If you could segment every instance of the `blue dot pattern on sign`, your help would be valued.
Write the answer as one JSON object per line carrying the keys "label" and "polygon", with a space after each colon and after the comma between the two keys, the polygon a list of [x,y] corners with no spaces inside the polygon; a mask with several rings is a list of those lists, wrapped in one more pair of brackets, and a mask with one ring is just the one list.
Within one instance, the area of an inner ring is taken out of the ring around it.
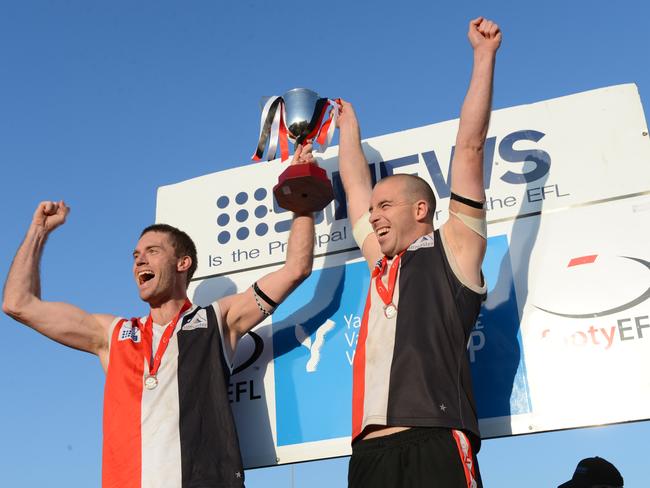
{"label": "blue dot pattern on sign", "polygon": [[243,209],[241,210],[239,210],[236,215],[236,219],[238,222],[242,222],[246,221],[249,215],[247,210]]}
{"label": "blue dot pattern on sign", "polygon": [[217,221],[218,225],[224,227],[222,226],[226,226],[229,222],[230,220],[230,216],[229,215],[224,213],[218,216]]}
{"label": "blue dot pattern on sign", "polygon": [[[217,207],[224,209],[232,203],[243,206],[249,201],[249,196],[253,196],[257,202],[261,202],[266,199],[269,194],[267,188],[259,187],[250,195],[246,192],[239,192],[233,198],[225,195],[220,196],[217,200]],[[225,228],[234,220],[240,223],[244,223],[252,216],[249,210],[241,207],[234,214],[222,213],[217,216],[217,226]],[[227,244],[235,235],[240,240],[245,240],[250,236],[253,230],[252,225],[250,228],[241,226],[232,236],[232,231],[223,230],[217,234],[217,239],[220,244]],[[268,216],[270,210],[267,205],[260,203],[255,208],[253,212],[257,219],[263,219]],[[254,227],[254,231],[257,236],[264,236],[270,231],[269,224],[264,222],[260,222]],[[292,222],[290,221],[279,223],[275,225],[276,230],[288,231]]]}
{"label": "blue dot pattern on sign", "polygon": [[226,244],[230,239],[230,233],[226,231],[224,231],[219,233],[217,238],[219,243],[222,244]]}
{"label": "blue dot pattern on sign", "polygon": [[289,231],[289,230],[291,226],[291,220],[284,220],[286,221],[281,221],[276,223],[274,226],[275,231],[279,233],[285,232]]}

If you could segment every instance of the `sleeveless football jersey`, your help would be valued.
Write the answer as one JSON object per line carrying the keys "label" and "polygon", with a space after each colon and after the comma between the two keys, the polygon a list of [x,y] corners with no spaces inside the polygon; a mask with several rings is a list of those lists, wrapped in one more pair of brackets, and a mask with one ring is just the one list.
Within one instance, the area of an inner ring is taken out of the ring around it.
{"label": "sleeveless football jersey", "polygon": [[[169,341],[157,374],[158,384],[154,389],[144,388],[144,379],[149,370],[150,352],[144,353],[143,330],[147,319],[120,319],[113,324],[104,399],[103,488],[121,488],[242,487],[244,477],[237,436],[227,393],[230,371],[222,339],[219,308],[217,303],[205,308],[193,306],[182,315]],[[154,338],[160,338],[163,327],[155,325]]]}
{"label": "sleeveless football jersey", "polygon": [[479,442],[479,432],[466,345],[486,294],[486,286],[477,287],[463,281],[451,253],[447,251],[439,230],[415,241],[401,257],[393,299],[398,311],[394,314],[384,312],[384,303],[376,290],[374,277],[371,281],[354,360],[353,379],[353,441],[370,425],[416,427],[443,427],[470,432]]}

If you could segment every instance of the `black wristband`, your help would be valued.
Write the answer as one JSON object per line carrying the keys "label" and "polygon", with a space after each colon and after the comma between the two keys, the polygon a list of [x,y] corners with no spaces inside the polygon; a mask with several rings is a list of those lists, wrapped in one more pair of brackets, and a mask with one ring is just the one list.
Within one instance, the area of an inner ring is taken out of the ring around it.
{"label": "black wristband", "polygon": [[257,282],[254,282],[252,286],[253,289],[256,294],[260,297],[269,305],[273,308],[277,308],[278,304],[270,298],[258,287]]}
{"label": "black wristband", "polygon": [[452,192],[450,192],[450,200],[454,200],[469,206],[473,208],[479,209],[483,209],[484,207],[484,203],[469,199],[458,195]]}

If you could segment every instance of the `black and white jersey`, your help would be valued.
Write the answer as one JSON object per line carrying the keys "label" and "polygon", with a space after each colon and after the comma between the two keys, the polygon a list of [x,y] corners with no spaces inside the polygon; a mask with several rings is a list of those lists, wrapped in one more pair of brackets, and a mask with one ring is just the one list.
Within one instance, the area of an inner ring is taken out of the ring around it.
{"label": "black and white jersey", "polygon": [[384,310],[384,304],[375,288],[375,278],[371,281],[354,361],[353,382],[353,441],[370,425],[417,427],[445,427],[469,432],[478,442],[479,430],[466,345],[486,294],[487,286],[477,287],[464,280],[440,232],[436,231],[415,241],[401,257],[393,299],[398,312],[389,318]]}

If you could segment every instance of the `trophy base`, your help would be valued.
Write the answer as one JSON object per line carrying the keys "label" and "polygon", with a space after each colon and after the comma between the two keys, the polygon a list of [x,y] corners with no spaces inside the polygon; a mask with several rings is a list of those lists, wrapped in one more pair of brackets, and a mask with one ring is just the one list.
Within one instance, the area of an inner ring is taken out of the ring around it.
{"label": "trophy base", "polygon": [[273,189],[274,196],[279,206],[288,210],[298,213],[305,213],[319,211],[333,200],[333,188],[331,182],[328,178],[325,170],[313,163],[291,165],[279,176],[278,183]]}

